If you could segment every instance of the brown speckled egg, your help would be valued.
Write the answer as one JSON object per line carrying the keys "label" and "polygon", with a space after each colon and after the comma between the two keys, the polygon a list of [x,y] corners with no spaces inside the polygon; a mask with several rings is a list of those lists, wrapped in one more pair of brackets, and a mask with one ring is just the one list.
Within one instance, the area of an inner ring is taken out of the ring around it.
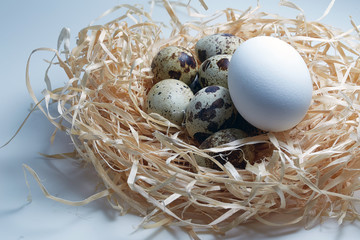
{"label": "brown speckled egg", "polygon": [[[218,153],[209,153],[209,155],[214,157],[219,163],[224,164],[229,161],[234,167],[242,169],[246,168],[247,161],[253,163],[255,156],[255,147],[252,145],[244,145],[238,149],[230,151],[225,151]],[[221,130],[208,137],[199,147],[201,149],[207,149],[220,146],[234,141],[240,139],[248,137],[248,135],[243,131],[239,129],[233,128],[229,128],[227,129]],[[214,162],[207,158],[200,156],[196,155],[196,160],[199,166],[207,167],[214,169],[220,169]]]}
{"label": "brown speckled egg", "polygon": [[190,102],[186,110],[185,117],[185,126],[189,135],[193,138],[200,142],[201,142],[214,133],[221,129],[227,128],[233,124],[236,116],[237,112],[234,106],[230,97],[229,90],[223,87],[212,85],[204,88],[197,92],[194,97]]}
{"label": "brown speckled egg", "polygon": [[228,88],[228,66],[232,55],[215,55],[205,60],[200,66],[198,76],[199,74],[199,82],[202,87],[204,87],[213,85],[217,85],[222,86],[226,88]]}
{"label": "brown speckled egg", "polygon": [[187,107],[194,95],[189,86],[183,82],[179,80],[173,79],[167,79],[159,82],[152,87],[149,92],[146,99],[145,106],[147,113],[157,113],[167,119],[171,122],[180,125],[182,124],[185,116],[185,111]]}
{"label": "brown speckled egg", "polygon": [[193,54],[188,50],[182,47],[174,46],[170,46],[164,48],[159,51],[152,61],[151,67],[155,82],[158,82],[165,79],[177,79],[189,85],[194,79],[197,73],[198,67],[197,62]]}
{"label": "brown speckled egg", "polygon": [[217,33],[219,34],[214,34],[206,36],[202,38],[196,43],[195,47],[195,51],[199,60],[203,62],[210,57],[216,55],[227,54],[232,55],[238,47],[243,41],[242,39],[234,35],[225,33]]}

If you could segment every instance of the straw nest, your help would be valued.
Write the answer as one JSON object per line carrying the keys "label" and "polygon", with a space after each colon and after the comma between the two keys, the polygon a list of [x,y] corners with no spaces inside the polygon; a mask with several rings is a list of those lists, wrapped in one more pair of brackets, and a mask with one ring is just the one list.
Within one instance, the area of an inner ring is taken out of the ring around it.
{"label": "straw nest", "polygon": [[[291,213],[294,218],[285,224],[302,222],[309,227],[325,218],[336,218],[339,223],[359,219],[359,211],[356,207],[360,200],[354,193],[360,189],[360,126],[360,62],[359,58],[360,44],[359,30],[353,22],[354,29],[344,32],[317,22],[308,22],[301,13],[296,19],[288,19],[262,12],[257,8],[244,11],[233,9],[220,10],[213,15],[205,17],[190,8],[194,21],[181,23],[167,0],[162,2],[172,20],[170,36],[165,39],[160,37],[163,24],[152,20],[150,14],[138,6],[123,5],[110,10],[125,9],[125,14],[104,25],[96,25],[85,28],[78,34],[77,46],[70,51],[63,54],[51,49],[38,49],[33,52],[44,50],[54,51],[56,55],[52,64],[61,67],[68,76],[68,82],[61,88],[44,90],[44,100],[37,100],[27,77],[28,88],[37,105],[57,128],[68,133],[74,145],[77,158],[92,164],[106,189],[81,202],[62,201],[76,206],[105,196],[111,205],[123,214],[131,211],[145,218],[141,224],[145,227],[158,227],[164,225],[174,225],[182,227],[196,239],[196,230],[224,232],[240,224],[255,220],[266,224],[281,225],[266,218],[273,213]],[[297,49],[307,64],[313,80],[313,100],[310,108],[304,119],[293,129],[277,133],[266,133],[239,140],[220,147],[209,149],[199,149],[197,144],[187,136],[183,126],[178,126],[155,114],[147,114],[144,109],[146,94],[154,83],[150,67],[152,59],[163,46],[178,45],[194,50],[195,43],[203,36],[218,32],[231,33],[245,40],[260,35],[274,36],[287,42]],[[197,166],[195,155],[206,156],[216,162],[208,153],[235,150],[244,145],[255,145],[257,161],[240,171],[230,164],[220,165],[218,170]],[[59,116],[55,117],[49,113],[50,102],[57,105]],[[59,38],[66,43],[68,31],[64,30]],[[222,17],[227,19],[223,22],[212,21]]]}

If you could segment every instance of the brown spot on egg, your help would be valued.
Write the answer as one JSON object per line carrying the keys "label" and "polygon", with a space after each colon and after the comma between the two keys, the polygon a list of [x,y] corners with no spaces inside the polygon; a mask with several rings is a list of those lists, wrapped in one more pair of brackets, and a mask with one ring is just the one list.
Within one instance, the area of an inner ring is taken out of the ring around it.
{"label": "brown spot on egg", "polygon": [[207,58],[207,51],[205,50],[200,50],[199,48],[198,53],[198,57],[201,62],[205,61]]}
{"label": "brown spot on egg", "polygon": [[216,100],[211,104],[210,108],[222,108],[224,105],[225,104],[223,99],[221,98],[220,98]]}
{"label": "brown spot on egg", "polygon": [[[180,66],[183,68],[188,67],[186,66],[193,68],[193,69],[196,68],[196,64],[197,66],[195,59],[191,56],[184,52],[181,52],[179,55],[178,59],[180,63]],[[186,71],[188,72],[191,70]]]}
{"label": "brown spot on egg", "polygon": [[183,69],[186,65],[186,59],[189,57],[186,53],[182,52],[178,54],[180,55],[179,56],[178,59],[180,63],[180,65]]}
{"label": "brown spot on egg", "polygon": [[197,118],[202,119],[200,120],[205,121],[207,122],[216,117],[216,113],[215,109],[211,108],[205,108],[201,109],[197,114],[196,113],[194,117]]}
{"label": "brown spot on egg", "polygon": [[[222,108],[224,105],[224,100],[221,98],[220,98],[216,100],[209,106],[211,107],[201,109],[195,116],[196,118],[200,118],[203,121],[209,121],[214,118],[216,117],[216,108]],[[198,109],[200,108],[195,108]]]}
{"label": "brown spot on egg", "polygon": [[176,71],[170,70],[168,73],[170,77],[170,78],[175,79],[180,79],[181,77],[181,72],[180,71]]}
{"label": "brown spot on egg", "polygon": [[218,86],[210,86],[206,88],[205,91],[207,93],[213,93],[219,90],[221,88]]}
{"label": "brown spot on egg", "polygon": [[194,57],[190,56],[189,57],[186,62],[189,67],[193,69],[196,69],[197,67],[197,63]]}
{"label": "brown spot on egg", "polygon": [[202,107],[202,103],[198,101],[197,103],[196,101],[195,108],[196,109],[200,109]]}
{"label": "brown spot on egg", "polygon": [[193,112],[190,112],[190,113],[187,120],[190,122],[193,122],[193,116],[194,118]]}
{"label": "brown spot on egg", "polygon": [[223,58],[218,61],[217,62],[217,66],[218,66],[220,70],[225,71],[228,69],[229,61],[229,59],[227,58]]}

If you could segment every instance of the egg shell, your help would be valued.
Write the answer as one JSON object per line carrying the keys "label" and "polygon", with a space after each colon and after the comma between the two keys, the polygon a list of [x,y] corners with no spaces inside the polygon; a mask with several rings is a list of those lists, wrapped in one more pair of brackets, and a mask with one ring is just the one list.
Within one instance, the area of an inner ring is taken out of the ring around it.
{"label": "egg shell", "polygon": [[243,41],[242,39],[234,35],[226,33],[216,33],[218,34],[214,34],[206,36],[202,38],[196,43],[195,47],[195,51],[200,62],[203,62],[210,57],[217,55],[227,54],[232,55],[235,51],[237,48]]}
{"label": "egg shell", "polygon": [[179,80],[173,79],[167,79],[159,82],[152,87],[147,95],[145,106],[147,113],[157,113],[169,120],[171,122],[180,125],[182,124],[185,116],[185,111],[187,107],[194,95],[189,86],[183,82]]}
{"label": "egg shell", "polygon": [[287,130],[297,125],[304,117],[311,103],[312,97],[312,82],[310,74],[306,64],[301,56],[292,46],[281,40],[273,37],[263,36],[252,38],[242,43],[233,55],[229,67],[228,84],[232,100],[238,111],[244,119],[254,126],[262,130],[278,132]]}
{"label": "egg shell", "polygon": [[177,79],[184,82],[184,83],[189,84],[193,81],[197,73],[198,67],[197,61],[192,53],[187,49],[182,47],[176,46],[169,46],[161,49],[153,59],[151,64],[152,74],[153,72],[155,83],[165,79]]}
{"label": "egg shell", "polygon": [[232,55],[216,55],[207,59],[203,62],[199,68],[198,74],[199,76],[199,81],[202,87],[204,87],[214,85],[222,86],[226,88],[228,88],[228,82],[227,84],[228,74],[228,66],[230,62],[231,58]]}
{"label": "egg shell", "polygon": [[189,135],[193,138],[200,142],[206,139],[207,137],[221,129],[227,128],[233,124],[237,113],[235,108],[231,100],[229,92],[226,88],[219,86],[209,86],[202,89],[196,93],[194,97],[190,102],[186,110],[185,121],[185,126]]}
{"label": "egg shell", "polygon": [[[220,153],[208,153],[209,155],[214,157],[219,163],[224,164],[229,161],[235,168],[243,169],[246,167],[247,161],[251,163],[255,162],[255,147],[252,145],[245,145],[236,150],[219,152]],[[201,149],[207,149],[216,147],[232,142],[236,140],[241,139],[248,137],[248,135],[243,131],[239,129],[232,128],[228,128],[217,132],[208,137],[199,147]],[[212,161],[208,158],[198,155],[197,154],[195,158],[199,166],[207,167],[214,169],[219,169],[219,167]]]}

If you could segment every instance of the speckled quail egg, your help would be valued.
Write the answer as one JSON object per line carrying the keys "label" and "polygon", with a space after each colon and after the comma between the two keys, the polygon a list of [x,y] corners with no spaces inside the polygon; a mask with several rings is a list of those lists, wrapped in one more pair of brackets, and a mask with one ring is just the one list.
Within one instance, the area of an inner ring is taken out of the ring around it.
{"label": "speckled quail egg", "polygon": [[173,79],[167,79],[161,81],[157,83],[152,87],[147,95],[145,106],[147,113],[156,113],[162,116],[167,119],[171,122],[180,125],[182,124],[184,119],[185,111],[187,107],[194,95],[189,86],[183,82],[179,80]]}
{"label": "speckled quail egg", "polygon": [[190,51],[185,48],[177,46],[169,46],[161,49],[153,59],[151,64],[152,74],[153,72],[155,83],[165,79],[177,79],[184,82],[184,83],[189,84],[193,81],[197,73],[198,64],[194,56]]}
{"label": "speckled quail egg", "polygon": [[202,38],[196,43],[195,47],[195,51],[200,62],[203,62],[210,57],[215,55],[226,54],[232,55],[238,47],[243,41],[242,39],[234,35],[226,33],[217,33],[219,34],[214,34],[206,36]]}
{"label": "speckled quail egg", "polygon": [[213,85],[204,88],[197,92],[194,97],[190,102],[186,110],[185,117],[185,126],[189,135],[197,141],[201,142],[207,138],[207,137],[221,129],[227,128],[233,124],[236,116],[237,112],[232,102],[230,97],[229,90],[223,87],[219,86]]}
{"label": "speckled quail egg", "polygon": [[[252,145],[245,145],[237,149],[230,151],[225,151],[217,153],[208,153],[209,155],[214,157],[219,163],[224,164],[229,161],[234,167],[242,169],[246,168],[247,161],[254,162],[255,154],[255,147]],[[232,142],[236,140],[241,139],[248,137],[248,134],[243,131],[239,129],[233,128],[227,128],[219,131],[213,134],[204,140],[199,147],[201,149],[207,149],[215,147]],[[219,167],[212,161],[208,158],[198,155],[197,154],[195,158],[199,166],[207,167],[214,169],[219,169]]]}
{"label": "speckled quail egg", "polygon": [[231,55],[215,55],[205,60],[201,65],[198,72],[200,85],[203,87],[214,85],[224,86],[222,87],[228,88],[227,77],[228,79],[228,66],[231,59]]}

